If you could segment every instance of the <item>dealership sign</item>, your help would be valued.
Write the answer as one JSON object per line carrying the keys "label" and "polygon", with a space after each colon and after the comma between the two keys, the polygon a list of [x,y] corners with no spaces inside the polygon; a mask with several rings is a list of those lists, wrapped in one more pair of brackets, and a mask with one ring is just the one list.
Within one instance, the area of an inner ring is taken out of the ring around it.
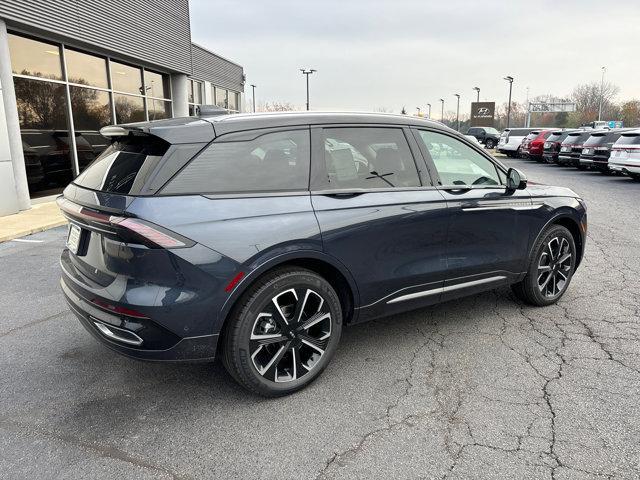
{"label": "dealership sign", "polygon": [[541,113],[548,112],[552,113],[567,112],[576,112],[576,104],[569,102],[554,103],[538,102],[529,102],[529,112],[536,113],[536,112]]}
{"label": "dealership sign", "polygon": [[472,102],[471,109],[470,126],[477,126],[492,127],[494,126],[495,112],[495,102]]}

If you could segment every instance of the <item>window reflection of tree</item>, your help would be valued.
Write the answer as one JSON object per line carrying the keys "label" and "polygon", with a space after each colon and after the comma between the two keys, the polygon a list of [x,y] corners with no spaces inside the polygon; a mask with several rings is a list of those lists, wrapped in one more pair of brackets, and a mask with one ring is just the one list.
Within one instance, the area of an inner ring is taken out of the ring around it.
{"label": "window reflection of tree", "polygon": [[[40,80],[31,80],[16,78],[14,84],[21,127],[35,129],[67,129],[66,116],[66,106],[64,90],[64,85]],[[44,78],[55,78],[52,76],[45,77],[37,72],[34,74]],[[23,70],[22,74],[27,75],[32,73]]]}

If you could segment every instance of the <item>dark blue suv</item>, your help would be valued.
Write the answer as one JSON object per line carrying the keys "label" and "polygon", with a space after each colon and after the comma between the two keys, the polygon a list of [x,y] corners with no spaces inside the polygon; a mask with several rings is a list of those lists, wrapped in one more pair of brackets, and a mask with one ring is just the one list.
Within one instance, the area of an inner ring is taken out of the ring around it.
{"label": "dark blue suv", "polygon": [[114,143],[67,187],[58,201],[70,224],[67,246],[61,257],[63,291],[73,312],[95,338],[119,353],[147,360],[212,360],[218,353],[230,374],[245,387],[264,396],[283,395],[304,387],[321,373],[336,351],[343,326],[508,285],[526,302],[543,306],[557,301],[566,290],[583,255],[587,228],[585,203],[567,188],[528,184],[523,174],[502,164],[456,132],[436,122],[413,117],[382,114],[288,113],[248,115],[217,115],[106,127],[103,131]]}

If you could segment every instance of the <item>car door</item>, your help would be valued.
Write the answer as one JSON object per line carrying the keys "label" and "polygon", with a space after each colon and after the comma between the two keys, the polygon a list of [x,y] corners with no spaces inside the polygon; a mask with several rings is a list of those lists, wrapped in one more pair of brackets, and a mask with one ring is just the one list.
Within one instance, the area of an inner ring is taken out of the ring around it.
{"label": "car door", "polygon": [[438,188],[445,198],[450,212],[450,221],[447,239],[447,277],[444,285],[443,300],[516,281],[525,269],[531,225],[534,220],[534,207],[529,193],[525,190],[510,190],[506,188],[506,170],[489,156],[454,134],[425,129],[414,129],[415,136]]}
{"label": "car door", "polygon": [[312,177],[311,194],[313,207],[321,230],[324,251],[340,261],[350,270],[357,283],[361,304],[358,309],[358,318],[362,320],[405,309],[437,302],[440,297],[446,269],[445,247],[448,212],[443,194],[432,185],[425,168],[418,169],[416,159],[420,154],[409,128],[375,125],[327,125],[312,129]]}

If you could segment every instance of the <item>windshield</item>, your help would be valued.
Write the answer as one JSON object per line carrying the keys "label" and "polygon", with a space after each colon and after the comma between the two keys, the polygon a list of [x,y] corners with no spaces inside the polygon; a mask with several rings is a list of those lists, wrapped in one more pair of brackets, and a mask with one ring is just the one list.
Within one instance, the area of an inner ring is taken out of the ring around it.
{"label": "windshield", "polygon": [[499,135],[499,131],[492,127],[485,127],[485,132],[490,134]]}

